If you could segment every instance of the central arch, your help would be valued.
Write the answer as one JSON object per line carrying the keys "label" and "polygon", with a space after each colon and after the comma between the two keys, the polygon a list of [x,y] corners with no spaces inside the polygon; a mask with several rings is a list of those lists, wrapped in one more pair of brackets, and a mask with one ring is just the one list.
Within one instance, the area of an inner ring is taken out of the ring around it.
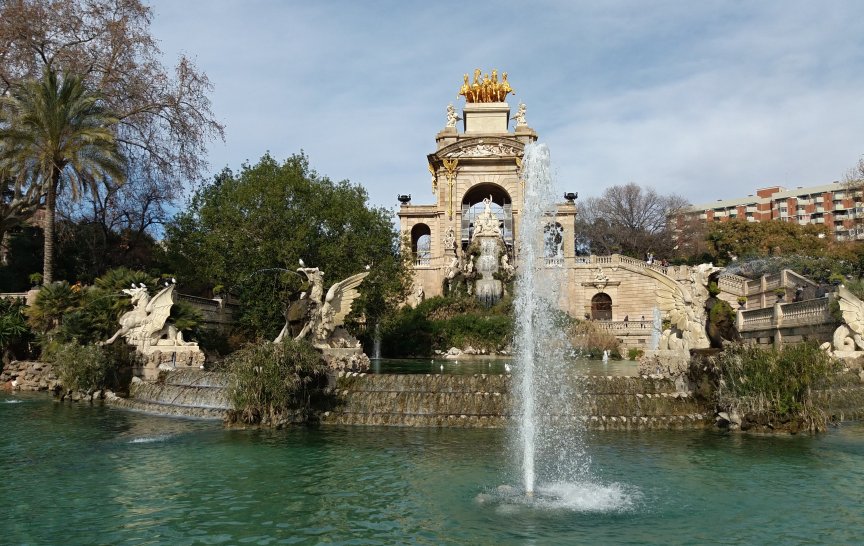
{"label": "central arch", "polygon": [[484,211],[483,199],[492,199],[491,209],[501,222],[502,232],[505,242],[511,248],[513,241],[512,200],[509,193],[502,187],[497,184],[487,182],[475,185],[466,191],[462,199],[461,238],[463,248],[470,242],[475,218]]}
{"label": "central arch", "polygon": [[594,320],[612,320],[612,299],[608,294],[600,292],[591,298],[591,318]]}

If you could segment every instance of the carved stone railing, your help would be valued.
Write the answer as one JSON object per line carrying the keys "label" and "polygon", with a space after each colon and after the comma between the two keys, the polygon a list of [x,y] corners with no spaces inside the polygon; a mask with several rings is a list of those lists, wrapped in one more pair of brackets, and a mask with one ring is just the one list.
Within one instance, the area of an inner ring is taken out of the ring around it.
{"label": "carved stone railing", "polygon": [[725,292],[731,293],[737,296],[745,296],[748,279],[734,274],[722,273],[718,279],[718,285],[721,290]]}
{"label": "carved stone railing", "polygon": [[563,267],[565,262],[565,257],[545,257],[544,260],[544,265],[547,267]]}
{"label": "carved stone railing", "polygon": [[831,315],[829,307],[829,298],[825,297],[803,301],[779,304],[766,308],[750,310],[738,310],[737,325],[739,332],[745,332],[806,326],[813,326],[833,323],[835,320]]}
{"label": "carved stone railing", "polygon": [[743,311],[739,311],[739,331],[750,331],[771,328],[774,323],[774,307]]}
{"label": "carved stone railing", "polygon": [[593,323],[601,329],[612,333],[618,335],[650,336],[652,331],[653,323],[649,321],[634,320],[636,321],[596,321]]}
{"label": "carved stone railing", "polygon": [[782,326],[798,326],[822,324],[834,321],[829,309],[829,302],[828,298],[821,298],[817,299],[788,303],[779,305],[783,313],[782,322]]}

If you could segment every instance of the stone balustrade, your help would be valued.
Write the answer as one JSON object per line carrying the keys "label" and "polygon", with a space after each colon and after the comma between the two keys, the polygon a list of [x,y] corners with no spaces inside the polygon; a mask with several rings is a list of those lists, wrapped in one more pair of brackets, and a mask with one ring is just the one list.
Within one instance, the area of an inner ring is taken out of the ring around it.
{"label": "stone balustrade", "polygon": [[829,298],[824,297],[805,301],[786,303],[778,303],[771,307],[760,309],[738,311],[738,332],[748,332],[786,327],[813,326],[826,324],[835,322],[829,311]]}
{"label": "stone balustrade", "polygon": [[594,321],[599,328],[617,335],[651,336],[653,325],[652,321],[648,320],[635,320],[631,321]]}

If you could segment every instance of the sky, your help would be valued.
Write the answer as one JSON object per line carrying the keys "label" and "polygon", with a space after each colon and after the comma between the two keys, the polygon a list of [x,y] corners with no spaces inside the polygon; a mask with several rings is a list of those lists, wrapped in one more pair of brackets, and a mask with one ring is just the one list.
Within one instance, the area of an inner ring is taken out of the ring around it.
{"label": "sky", "polygon": [[435,150],[435,134],[445,126],[448,103],[460,110],[465,100],[456,97],[464,73],[506,71],[516,94],[508,99],[514,113],[519,102],[526,103],[528,123],[549,147],[559,188],[587,197],[598,196],[608,187],[633,182],[665,194],[678,194],[695,204],[753,194],[757,188],[779,185],[789,189],[838,181],[863,156],[864,142],[864,2],[856,1],[530,1],[424,1],[150,0],[154,13],[152,29],[168,65],[186,53],[215,85],[211,96],[215,116],[226,125],[226,139],[210,145],[211,173],[255,162],[267,151],[279,160],[304,150],[317,173],[365,186],[372,205],[396,209],[396,194],[411,193],[414,205],[434,202],[425,157]]}

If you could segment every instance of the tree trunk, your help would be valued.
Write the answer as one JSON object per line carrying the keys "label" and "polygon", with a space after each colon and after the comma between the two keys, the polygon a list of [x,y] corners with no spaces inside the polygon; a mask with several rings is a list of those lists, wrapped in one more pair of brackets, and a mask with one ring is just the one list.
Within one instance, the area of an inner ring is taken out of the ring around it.
{"label": "tree trunk", "polygon": [[49,284],[53,282],[54,251],[54,233],[56,198],[56,191],[59,184],[60,172],[55,166],[52,173],[52,179],[48,186],[46,194],[46,205],[45,216],[43,224],[44,238],[43,281],[43,284]]}

